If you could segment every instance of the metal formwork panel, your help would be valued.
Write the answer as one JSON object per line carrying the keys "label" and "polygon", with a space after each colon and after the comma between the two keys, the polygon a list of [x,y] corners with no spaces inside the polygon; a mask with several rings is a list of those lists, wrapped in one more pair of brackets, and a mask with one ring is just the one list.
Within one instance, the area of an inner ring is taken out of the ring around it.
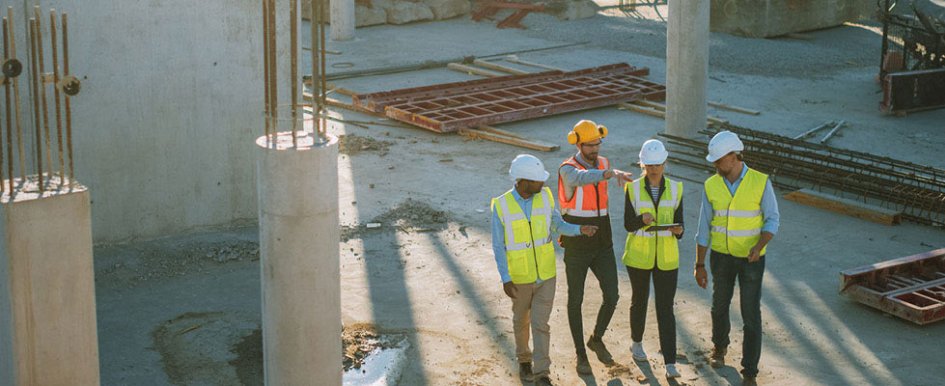
{"label": "metal formwork panel", "polygon": [[862,303],[921,325],[945,319],[945,248],[920,254],[882,262],[841,272],[841,287],[840,292]]}
{"label": "metal formwork panel", "polygon": [[665,99],[665,86],[641,78],[649,73],[647,68],[636,68],[623,63],[569,72],[551,71],[542,73],[501,77],[360,95],[353,98],[355,104],[376,111],[383,110],[388,117],[439,132],[451,132],[461,129],[547,116],[568,112],[605,106],[641,99],[661,101]]}

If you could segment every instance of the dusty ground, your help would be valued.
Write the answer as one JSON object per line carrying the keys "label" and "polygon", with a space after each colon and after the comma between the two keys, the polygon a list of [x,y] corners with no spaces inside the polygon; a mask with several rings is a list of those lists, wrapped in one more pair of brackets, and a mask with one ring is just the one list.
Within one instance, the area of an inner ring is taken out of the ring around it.
{"label": "dusty ground", "polygon": [[[517,385],[509,301],[502,292],[490,248],[488,200],[511,187],[506,175],[509,161],[523,149],[390,125],[364,127],[335,125],[331,130],[353,146],[339,158],[343,321],[347,324],[368,323],[382,331],[406,334],[411,344],[402,385]],[[889,227],[824,212],[781,199],[782,229],[770,246],[762,301],[765,337],[759,382],[768,385],[941,385],[945,322],[921,328],[850,301],[837,294],[839,270],[945,246],[943,230],[911,224]],[[256,228],[180,236],[119,246],[99,246],[95,252],[102,378],[105,385],[252,384],[258,375],[259,276]],[[713,33],[710,99],[763,111],[760,117],[710,111],[743,126],[792,136],[831,118],[851,122],[831,144],[945,168],[940,149],[945,145],[945,109],[896,118],[881,115],[876,108],[879,97],[872,57],[880,42],[872,28],[848,26],[815,32],[811,41],[749,40]],[[359,28],[356,41],[332,44],[332,61],[355,63],[356,70],[552,46],[571,41],[591,41],[585,45],[518,55],[523,59],[573,69],[624,61],[652,68],[651,79],[664,80],[665,30],[658,21],[609,13],[578,22],[558,22],[538,14],[524,19],[529,31],[498,30],[490,23],[476,24],[467,19],[394,27]],[[611,369],[592,359],[594,376],[577,377],[565,312],[566,286],[559,281],[552,321],[552,373],[557,385],[665,385],[652,309],[644,342],[653,359],[641,366],[629,359],[629,280],[619,270],[621,302],[605,339],[619,364]],[[501,125],[529,138],[561,144],[558,152],[536,153],[551,169],[574,151],[563,139],[569,127],[582,117],[599,121],[613,130],[601,151],[617,165],[631,170],[641,143],[663,129],[662,120],[610,108]],[[704,364],[709,347],[709,292],[698,288],[685,268],[681,273],[676,305],[682,385],[738,385],[738,367],[713,369]],[[337,82],[342,87],[363,92],[472,79],[444,69],[351,79]],[[670,164],[667,172],[685,182],[686,224],[695,224],[704,172]],[[741,341],[737,299],[733,305],[733,332],[729,363],[738,364]],[[601,304],[596,281],[590,278],[584,304],[586,321]],[[690,267],[694,257],[694,244],[688,235],[682,243],[682,267]],[[337,117],[366,121],[376,119],[339,109]],[[626,233],[616,226],[614,239],[619,255]],[[803,67],[777,63],[788,57]],[[622,204],[614,206],[615,218],[623,216]]]}

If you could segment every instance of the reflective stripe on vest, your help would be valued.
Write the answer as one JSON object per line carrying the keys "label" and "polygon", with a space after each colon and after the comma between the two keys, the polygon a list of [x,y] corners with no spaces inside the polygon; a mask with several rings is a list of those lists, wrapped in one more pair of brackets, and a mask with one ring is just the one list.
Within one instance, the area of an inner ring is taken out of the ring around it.
{"label": "reflective stripe on vest", "polygon": [[510,275],[513,283],[518,284],[534,283],[536,279],[547,280],[556,276],[555,254],[552,242],[551,231],[552,215],[555,203],[550,188],[544,187],[540,193],[533,196],[530,222],[515,199],[511,190],[492,200],[492,209],[496,212],[504,228],[506,255]]}
{"label": "reflective stripe on vest", "polygon": [[[653,232],[646,231],[651,226],[644,227],[628,234],[622,259],[623,263],[628,266],[641,269],[652,269],[656,267],[665,271],[677,269],[679,265],[679,257],[678,242],[674,235],[668,230]],[[664,177],[666,187],[659,200],[659,205],[654,209],[652,198],[648,192],[640,193],[644,190],[642,180],[646,177],[642,177],[625,185],[625,192],[629,196],[635,212],[638,216],[648,212],[655,218],[655,224],[670,224],[674,222],[675,211],[681,202],[683,189],[682,183],[676,182]]]}
{"label": "reflective stripe on vest", "polygon": [[[558,196],[561,207],[562,214],[578,217],[600,217],[608,215],[608,205],[607,180],[603,180],[595,184],[589,184],[575,188],[570,200],[567,199],[563,180],[559,172],[558,181]],[[570,165],[580,170],[588,170],[572,156],[572,157],[566,160],[559,166]],[[598,155],[597,170],[605,170],[609,169],[609,159]],[[599,191],[600,197],[596,197]]]}
{"label": "reflective stripe on vest", "polygon": [[[761,209],[761,201],[767,182],[768,176],[749,167],[733,197],[722,177],[717,174],[709,178],[705,184],[706,197],[712,206],[714,215],[711,222],[711,248],[715,251],[743,258],[748,256],[752,247],[760,240],[761,231],[764,221]],[[766,252],[766,247],[760,252],[763,256]]]}

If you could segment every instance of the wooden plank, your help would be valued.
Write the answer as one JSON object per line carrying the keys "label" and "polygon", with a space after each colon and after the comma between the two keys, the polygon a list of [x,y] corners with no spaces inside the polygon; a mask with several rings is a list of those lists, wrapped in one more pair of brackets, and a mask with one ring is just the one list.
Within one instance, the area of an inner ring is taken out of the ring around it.
{"label": "wooden plank", "polygon": [[449,63],[446,67],[452,70],[469,74],[482,76],[493,77],[505,76],[506,74],[501,73],[481,68],[466,65],[458,63]]}
{"label": "wooden plank", "polygon": [[527,140],[527,139],[515,133],[500,129],[490,126],[481,126],[477,128],[479,130],[492,133],[520,139]]}
{"label": "wooden plank", "polygon": [[762,113],[759,111],[745,108],[731,105],[724,104],[722,103],[709,101],[707,105],[717,108],[730,111],[737,112],[750,115],[759,115]]}
{"label": "wooden plank", "polygon": [[478,139],[482,139],[511,145],[534,150],[549,152],[558,150],[560,146],[551,144],[518,138],[476,129],[465,128],[457,131],[459,134],[469,138]]}
{"label": "wooden plank", "polygon": [[620,106],[619,107],[630,111],[637,112],[643,114],[665,119],[665,112],[661,111],[657,109],[638,105],[630,103],[621,103],[617,105]]}
{"label": "wooden plank", "polygon": [[530,72],[518,69],[479,59],[475,59],[473,62],[474,65],[488,69],[498,71],[515,75],[521,75],[530,74]]}
{"label": "wooden plank", "polygon": [[808,189],[802,189],[797,191],[791,192],[783,196],[784,198],[801,204],[829,210],[835,212],[887,225],[893,225],[901,223],[901,212],[875,206],[855,201]]}
{"label": "wooden plank", "polygon": [[555,71],[559,71],[563,72],[567,70],[556,67],[546,65],[538,63],[531,62],[519,59],[516,55],[509,55],[504,58],[504,60],[513,63],[532,67],[545,69]]}
{"label": "wooden plank", "polygon": [[[326,101],[329,106],[341,108],[348,110],[366,114],[375,116],[380,117],[385,117],[384,113],[379,113],[351,104],[347,103],[331,98],[326,98]],[[313,96],[309,91],[303,91],[303,100],[312,102]]]}

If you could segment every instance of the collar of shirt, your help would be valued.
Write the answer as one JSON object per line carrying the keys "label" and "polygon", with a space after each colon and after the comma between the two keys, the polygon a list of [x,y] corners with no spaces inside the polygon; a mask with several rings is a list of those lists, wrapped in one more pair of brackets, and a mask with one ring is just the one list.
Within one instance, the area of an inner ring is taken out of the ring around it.
{"label": "collar of shirt", "polygon": [[734,196],[740,183],[743,179],[747,173],[748,168],[747,164],[743,162],[743,168],[741,172],[739,177],[737,178],[735,182],[729,182],[727,178],[722,178],[729,190],[731,195]]}
{"label": "collar of shirt", "polygon": [[575,159],[588,170],[597,169],[596,163],[592,164],[583,158],[583,155],[579,152],[575,155]]}
{"label": "collar of shirt", "polygon": [[519,205],[528,220],[530,221],[531,209],[534,195],[527,199],[523,198],[518,192],[516,188],[513,185],[512,194],[513,192],[513,197]]}

